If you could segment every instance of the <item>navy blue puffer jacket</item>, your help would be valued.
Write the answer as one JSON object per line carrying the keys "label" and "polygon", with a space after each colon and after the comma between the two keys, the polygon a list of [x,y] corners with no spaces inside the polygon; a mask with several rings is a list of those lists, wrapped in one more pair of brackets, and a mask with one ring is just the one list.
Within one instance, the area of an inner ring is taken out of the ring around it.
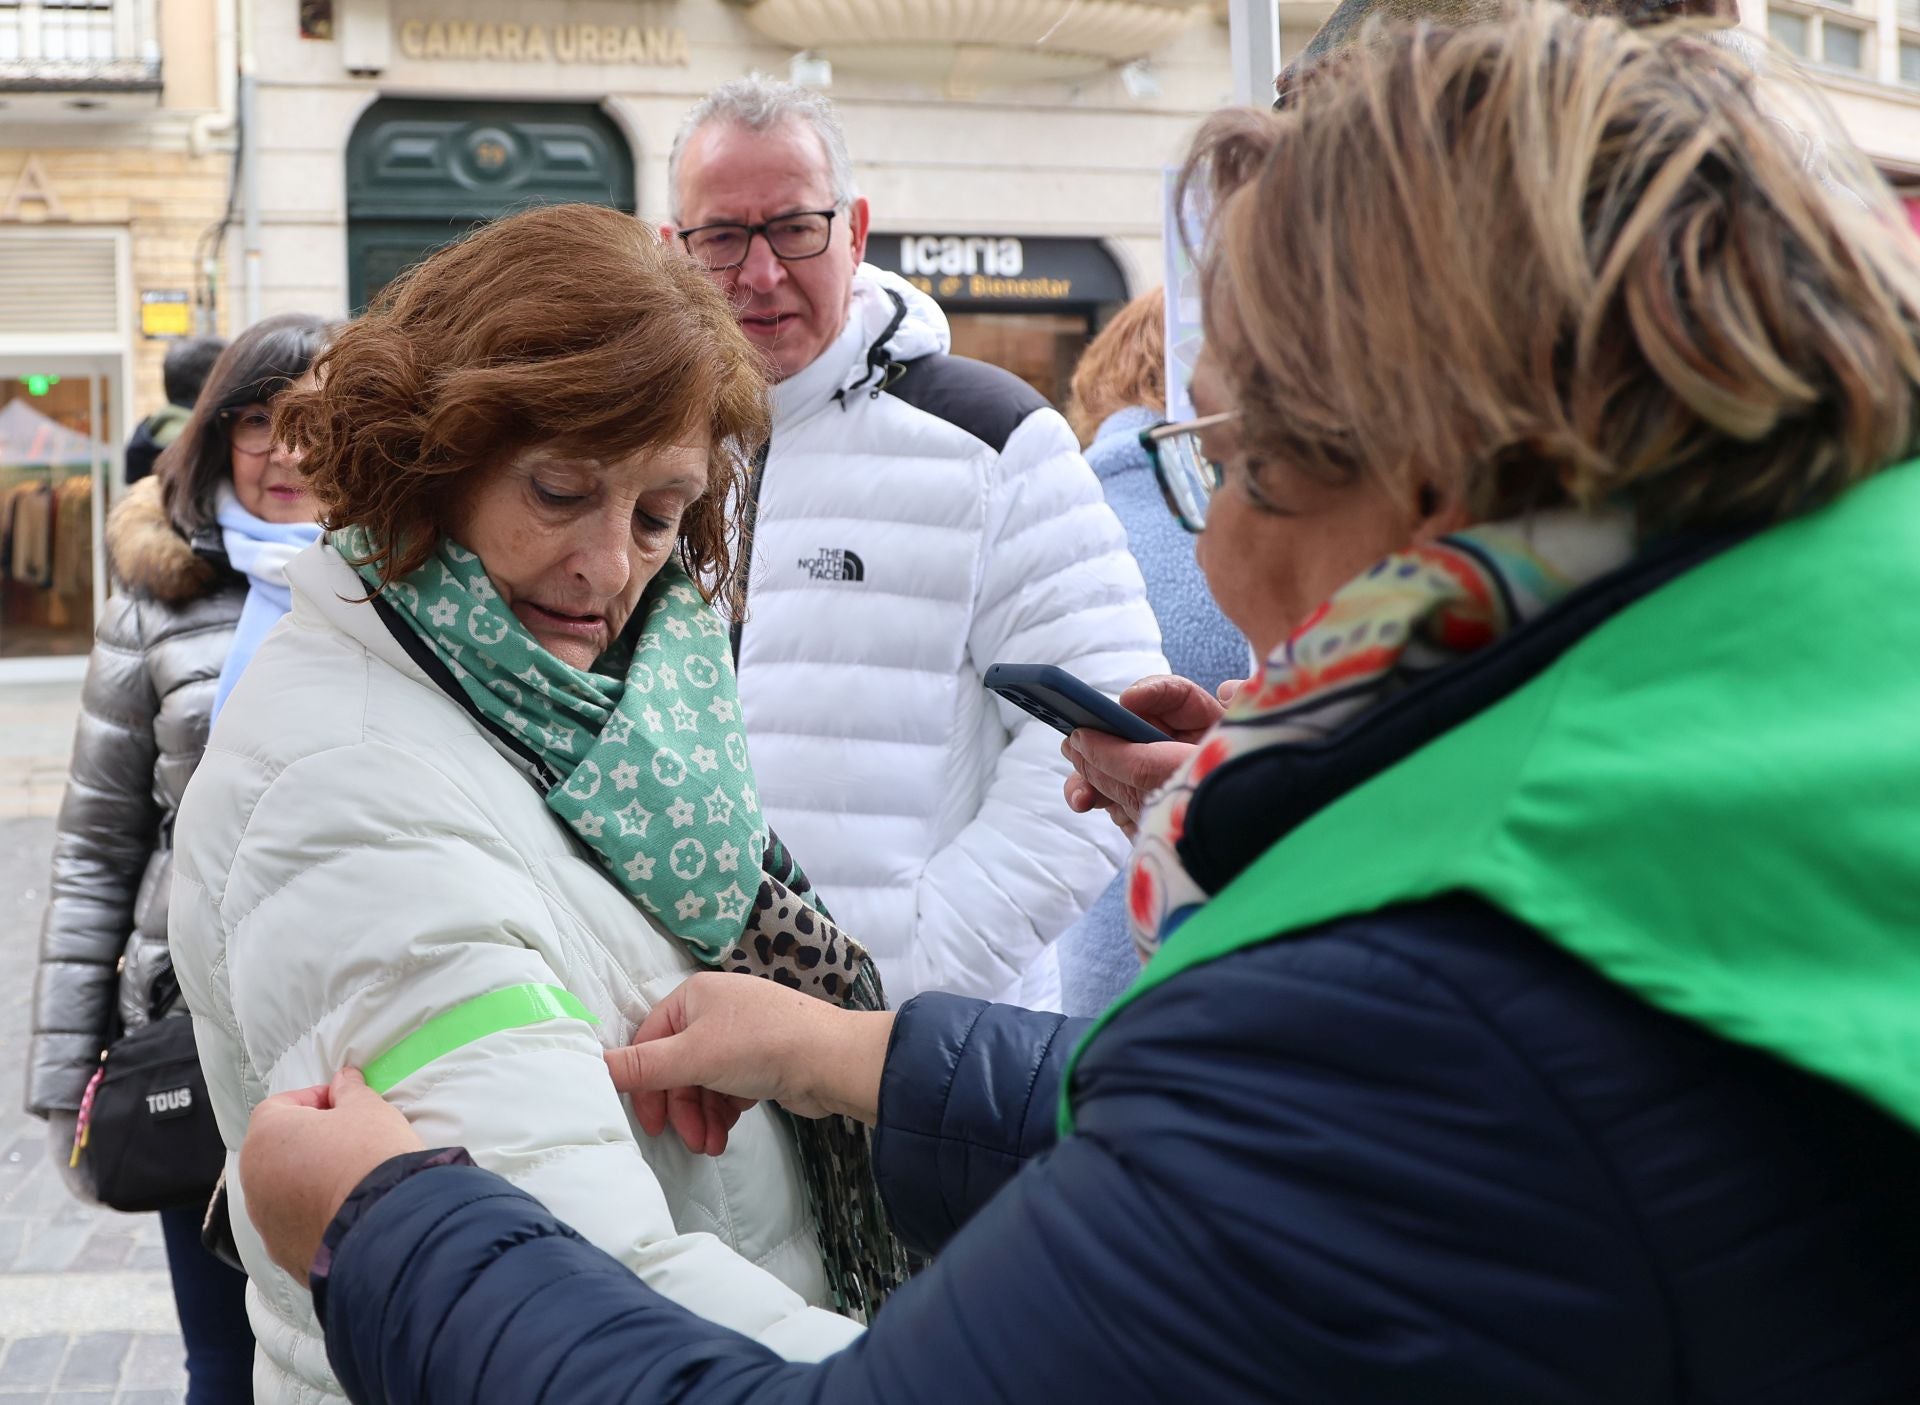
{"label": "navy blue puffer jacket", "polygon": [[[882,1085],[875,1163],[894,1227],[938,1259],[888,1302],[866,1337],[819,1365],[790,1364],[662,1299],[503,1183],[467,1167],[424,1170],[376,1200],[374,1182],[344,1216],[322,1313],[335,1370],[355,1400],[519,1405],[629,1401],[954,1405],[1176,1402],[1180,1405],[1887,1405],[1920,1403],[1920,1136],[1846,1089],[1657,1009],[1511,917],[1457,895],[1344,919],[1186,970],[1123,1007],[1076,1068],[1074,1136],[1055,1141],[1060,1078],[1084,1023],[934,994],[899,1013]],[[1518,685],[1607,617],[1713,548],[1680,543],[1586,592],[1396,707],[1393,727],[1360,727],[1330,747],[1274,752],[1284,771],[1196,796],[1187,829],[1250,861],[1302,816]]]}
{"label": "navy blue puffer jacket", "polygon": [[538,1204],[482,1171],[443,1167],[410,1178],[369,1207],[337,1248],[322,1311],[335,1370],[355,1401],[532,1403],[961,1402],[1240,1402],[1843,1405],[1920,1401],[1920,1140],[1843,1090],[1656,1011],[1502,915],[1459,898],[1350,920],[1192,970],[1124,1010],[1083,1061],[1075,1137],[1055,1145],[1053,1118],[1062,1064],[1081,1027],[1056,1017],[929,994],[901,1011],[883,1088],[877,1159],[895,1226],[940,1258],[889,1303],[865,1339],[820,1365],[794,1365],[673,1305],[560,1226]]}

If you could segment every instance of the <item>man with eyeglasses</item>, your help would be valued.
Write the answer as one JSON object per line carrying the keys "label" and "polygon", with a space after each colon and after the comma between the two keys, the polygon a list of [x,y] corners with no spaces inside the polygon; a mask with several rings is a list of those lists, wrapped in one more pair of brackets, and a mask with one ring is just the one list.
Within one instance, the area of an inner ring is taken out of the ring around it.
{"label": "man with eyeglasses", "polygon": [[892,1003],[935,989],[1058,1009],[1060,975],[1049,944],[1096,899],[1125,855],[1124,838],[1100,815],[1071,814],[1060,798],[1067,771],[1058,735],[984,691],[980,678],[993,662],[1055,663],[1109,694],[1165,667],[1139,570],[1067,423],[1028,385],[1000,369],[947,354],[951,337],[939,306],[898,277],[862,263],[870,222],[836,114],[822,96],[758,76],[719,87],[683,121],[669,160],[673,223],[662,226],[725,290],[774,379],[772,441],[750,484],[747,612],[733,627],[741,696],[765,812],[846,930],[869,945]]}

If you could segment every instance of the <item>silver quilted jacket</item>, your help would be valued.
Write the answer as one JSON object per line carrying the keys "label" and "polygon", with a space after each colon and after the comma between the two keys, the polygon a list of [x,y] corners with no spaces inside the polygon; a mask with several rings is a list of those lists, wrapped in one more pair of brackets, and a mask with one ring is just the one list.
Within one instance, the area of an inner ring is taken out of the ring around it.
{"label": "silver quilted jacket", "polygon": [[156,480],[137,483],[113,510],[107,528],[108,549],[122,590],[110,600],[99,623],[86,677],[65,798],[58,819],[52,862],[50,903],[42,933],[28,1064],[27,1107],[36,1115],[75,1110],[116,1024],[130,1029],[146,1022],[155,979],[168,969],[166,942],[173,823],[180,799],[205,747],[214,692],[246,595],[246,581],[226,567],[214,533],[198,553],[171,525],[160,504]]}

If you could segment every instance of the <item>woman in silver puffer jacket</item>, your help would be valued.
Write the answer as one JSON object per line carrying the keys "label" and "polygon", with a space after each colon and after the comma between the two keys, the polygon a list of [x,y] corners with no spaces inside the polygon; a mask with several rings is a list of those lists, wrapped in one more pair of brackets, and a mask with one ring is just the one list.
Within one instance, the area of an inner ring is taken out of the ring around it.
{"label": "woman in silver puffer jacket", "polygon": [[[270,565],[318,533],[294,458],[271,443],[271,400],[305,375],[324,341],[327,325],[317,317],[288,315],[263,321],[237,339],[214,366],[191,420],[149,478],[131,487],[108,517],[107,546],[120,590],[108,603],[97,628],[53,851],[50,902],[43,928],[28,1066],[27,1109],[49,1120],[52,1157],[68,1168],[78,1110],[104,1050],[120,1032],[145,1025],[172,979],[167,940],[173,825],[178,805],[207,742],[216,696],[272,621]],[[161,1212],[187,1356],[190,1403],[250,1400],[252,1341],[243,1304],[244,1276],[213,1258],[198,1242],[202,1207]],[[92,1199],[83,1167],[67,1174],[75,1194]],[[186,1014],[177,1000],[165,1014]]]}

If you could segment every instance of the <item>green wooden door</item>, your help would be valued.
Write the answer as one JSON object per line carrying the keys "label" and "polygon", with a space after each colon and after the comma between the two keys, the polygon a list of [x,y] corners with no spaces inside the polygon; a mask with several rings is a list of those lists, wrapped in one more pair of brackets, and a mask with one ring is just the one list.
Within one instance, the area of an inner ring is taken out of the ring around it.
{"label": "green wooden door", "polygon": [[355,314],[396,274],[479,224],[534,205],[571,202],[598,203],[629,212],[635,211],[634,164],[625,138],[603,111],[592,105],[386,100],[375,103],[356,124],[347,152],[349,293]]}

